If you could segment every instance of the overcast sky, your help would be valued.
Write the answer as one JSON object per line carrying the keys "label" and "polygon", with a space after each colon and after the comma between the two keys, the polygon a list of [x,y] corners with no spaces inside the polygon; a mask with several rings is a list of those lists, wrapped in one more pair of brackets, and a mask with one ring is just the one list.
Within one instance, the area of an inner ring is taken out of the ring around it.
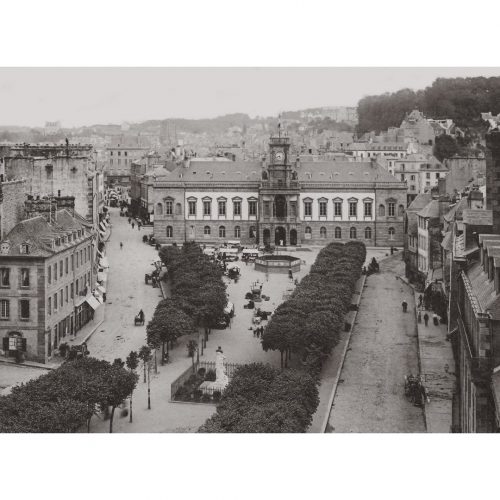
{"label": "overcast sky", "polygon": [[59,121],[65,127],[108,123],[135,122],[151,119],[179,118],[207,118],[237,112],[263,116],[275,115],[281,111],[301,109],[311,107],[345,105],[354,107],[362,96],[394,91],[403,88],[422,89],[438,77],[473,76],[500,76],[500,68],[256,68],[0,68],[0,125],[44,126],[45,121]]}

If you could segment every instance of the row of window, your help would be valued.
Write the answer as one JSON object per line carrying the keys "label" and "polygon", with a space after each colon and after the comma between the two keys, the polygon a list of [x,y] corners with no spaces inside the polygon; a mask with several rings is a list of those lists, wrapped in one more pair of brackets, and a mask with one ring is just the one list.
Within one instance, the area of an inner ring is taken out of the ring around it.
{"label": "row of window", "polygon": [[[166,200],[164,204],[160,202],[156,204],[156,215],[174,215],[174,204],[172,200]],[[217,212],[218,216],[226,216],[227,212],[227,200],[218,200],[217,205]],[[188,216],[197,216],[197,200],[188,200]],[[212,200],[203,200],[203,216],[212,216]],[[241,200],[233,200],[233,216],[241,216],[242,210]],[[248,204],[249,216],[257,216],[257,200],[249,200]],[[175,215],[182,215],[182,207],[180,203],[177,203],[175,207]]]}
{"label": "row of window", "polygon": [[69,300],[73,300],[74,296],[82,293],[86,294],[86,289],[91,282],[90,271],[78,279],[61,289],[50,297],[48,297],[47,310],[48,315],[50,315],[57,312],[60,307],[63,307],[64,303],[68,304]]}
{"label": "row of window", "polygon": [[[19,319],[24,320],[30,320],[30,299],[21,299],[18,301],[19,307],[18,306],[19,315]],[[5,320],[10,320],[10,299],[2,299],[0,302],[0,319]]]}
{"label": "row of window", "polygon": [[[126,151],[124,151],[124,156],[126,157],[128,156],[128,152]],[[117,156],[121,156],[121,151],[118,151],[117,154]],[[110,156],[113,156],[113,151],[110,151]]]}
{"label": "row of window", "polygon": [[[124,165],[127,166],[130,161],[131,164],[132,160],[124,159]],[[121,164],[121,158],[117,159],[117,165],[120,166]],[[113,158],[111,158],[110,161],[110,166],[112,166],[114,162]]]}
{"label": "row of window", "polygon": [[[19,268],[19,288],[30,288],[30,268]],[[5,288],[9,288],[11,283],[11,274],[9,268],[0,268],[0,287]]]}
{"label": "row of window", "polygon": [[[219,226],[218,233],[219,238],[226,238],[226,230],[225,226]],[[334,229],[334,236],[337,240],[342,238],[342,230],[339,226]],[[372,229],[369,227],[365,227],[364,234],[365,239],[372,239]],[[173,226],[166,226],[166,238],[173,238]],[[349,233],[351,239],[357,239],[357,230],[355,227],[351,227]],[[235,226],[234,231],[234,237],[239,239],[241,236],[241,230],[240,226]],[[306,240],[312,237],[312,228],[308,225],[305,229]],[[388,230],[389,240],[394,240],[395,232],[395,228],[391,227]],[[326,227],[320,227],[320,238],[327,238],[327,231]],[[249,229],[249,237],[254,239],[256,232],[256,228],[252,225]],[[211,230],[210,226],[204,226],[204,236],[206,237],[211,236]],[[191,236],[194,237],[194,226],[191,226]]]}
{"label": "row of window", "polygon": [[91,247],[89,244],[86,248],[81,249],[65,259],[48,266],[48,270],[47,281],[50,285],[52,281],[57,282],[58,276],[62,278],[64,274],[68,275],[70,271],[73,272],[75,268],[77,269],[84,264],[91,261]]}
{"label": "row of window", "polygon": [[[348,201],[348,213],[349,217],[358,217],[358,201]],[[334,212],[334,217],[342,217],[343,215],[342,208],[344,203],[340,200],[334,200],[333,204]],[[365,201],[363,213],[364,217],[373,217],[372,201]],[[319,217],[327,217],[327,200],[319,200]],[[312,201],[304,201],[304,217],[312,217]],[[387,212],[389,217],[396,217],[396,202],[388,202],[387,207]],[[379,205],[378,215],[384,217],[386,213],[386,207],[383,203]],[[398,216],[402,216],[404,213],[404,205],[399,205],[398,210]]]}
{"label": "row of window", "polygon": [[[364,231],[364,239],[372,239],[372,227],[366,227]],[[356,227],[351,227],[349,230],[349,239],[357,239],[357,231]],[[342,230],[339,226],[334,229],[334,239],[342,239]],[[308,226],[305,229],[305,238],[309,240],[312,236],[312,228]],[[327,238],[327,231],[326,227],[320,227],[320,238],[325,239]],[[394,240],[395,233],[395,229],[391,226],[388,231],[389,240]]]}

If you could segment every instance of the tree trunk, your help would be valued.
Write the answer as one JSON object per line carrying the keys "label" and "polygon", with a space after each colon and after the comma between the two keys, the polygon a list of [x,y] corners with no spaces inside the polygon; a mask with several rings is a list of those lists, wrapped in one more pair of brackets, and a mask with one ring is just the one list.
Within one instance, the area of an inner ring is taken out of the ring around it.
{"label": "tree trunk", "polygon": [[155,347],[154,354],[154,364],[155,374],[158,374],[157,365],[157,351]]}
{"label": "tree trunk", "polygon": [[288,368],[288,349],[286,349],[285,352],[285,368]]}
{"label": "tree trunk", "polygon": [[110,419],[110,431],[108,432],[112,433],[113,431],[113,421],[115,409],[115,406],[112,406],[112,409]]}
{"label": "tree trunk", "polygon": [[280,350],[281,362],[281,369],[283,369],[283,352],[284,351]]}
{"label": "tree trunk", "polygon": [[146,383],[146,364],[144,361],[143,365],[144,363],[144,383]]}
{"label": "tree trunk", "polygon": [[130,410],[130,414],[129,421],[131,423],[133,422],[133,418],[132,409],[133,409],[132,400],[133,393],[132,391],[130,398],[129,406]]}
{"label": "tree trunk", "polygon": [[192,356],[191,355],[192,363],[192,368],[194,374],[195,371],[194,356],[194,352]]}
{"label": "tree trunk", "polygon": [[162,342],[162,350],[161,363],[162,367],[164,365],[165,351],[165,342]]}
{"label": "tree trunk", "polygon": [[88,418],[87,421],[87,433],[90,433],[90,425],[92,416]]}

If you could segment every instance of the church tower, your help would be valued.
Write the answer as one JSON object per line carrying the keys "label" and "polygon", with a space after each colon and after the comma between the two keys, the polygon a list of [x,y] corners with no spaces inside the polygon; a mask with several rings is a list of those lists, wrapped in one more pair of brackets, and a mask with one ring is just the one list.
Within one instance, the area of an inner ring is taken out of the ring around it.
{"label": "church tower", "polygon": [[269,163],[267,169],[263,171],[260,192],[259,240],[265,245],[285,246],[290,245],[295,246],[299,241],[299,229],[298,206],[300,189],[295,168],[290,159],[290,138],[283,131],[279,123],[277,134],[270,137],[269,150]]}

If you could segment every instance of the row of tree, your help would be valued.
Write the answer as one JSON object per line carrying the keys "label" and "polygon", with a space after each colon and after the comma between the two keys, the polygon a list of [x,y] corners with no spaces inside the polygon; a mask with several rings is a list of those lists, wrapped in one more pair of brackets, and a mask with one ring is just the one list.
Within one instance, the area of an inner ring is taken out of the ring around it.
{"label": "row of tree", "polygon": [[488,124],[482,122],[481,113],[490,111],[495,115],[500,113],[500,77],[474,77],[470,78],[437,78],[432,85],[424,90],[415,91],[408,89],[403,89],[397,92],[365,97],[358,102],[358,132],[363,133],[373,131],[379,132],[393,126],[399,127],[406,113],[418,108],[427,116],[435,119],[450,118],[461,128],[470,133],[471,139],[486,129]]}
{"label": "row of tree", "polygon": [[215,414],[200,427],[199,432],[212,433],[294,433],[305,432],[311,423],[319,401],[318,390],[315,379],[308,374],[298,370],[288,370],[280,371],[270,366],[259,363],[240,366],[236,371],[225,391]]}
{"label": "row of tree", "polygon": [[84,357],[77,360],[65,363],[58,368],[24,384],[14,387],[9,395],[0,398],[0,432],[33,433],[64,433],[75,432],[85,425],[89,431],[92,416],[99,412],[108,412],[110,408],[110,433],[112,428],[115,409],[129,397],[136,386],[138,377],[134,371],[125,369],[121,363],[111,363],[90,357]]}
{"label": "row of tree", "polygon": [[[166,266],[170,282],[172,299],[168,302],[163,300],[160,307],[165,321],[169,322],[169,315],[176,318],[178,326],[172,326],[171,336],[175,336],[182,328],[191,328],[191,323],[196,327],[204,327],[206,340],[211,329],[224,314],[224,310],[227,304],[226,286],[222,280],[223,273],[219,266],[202,253],[201,247],[192,242],[187,242],[181,248],[174,246],[164,247],[160,250],[159,255],[162,261]],[[174,309],[179,309],[183,314],[174,315]],[[159,325],[164,321],[159,319]]]}
{"label": "row of tree", "polygon": [[344,327],[344,317],[349,308],[355,284],[361,274],[361,269],[366,257],[366,248],[362,242],[355,241],[344,244],[333,242],[321,250],[309,273],[296,288],[290,299],[278,306],[263,334],[262,345],[264,350],[278,350],[281,354],[281,366],[287,367],[292,353],[296,354],[314,377],[318,377],[323,361],[338,342],[340,333]]}

